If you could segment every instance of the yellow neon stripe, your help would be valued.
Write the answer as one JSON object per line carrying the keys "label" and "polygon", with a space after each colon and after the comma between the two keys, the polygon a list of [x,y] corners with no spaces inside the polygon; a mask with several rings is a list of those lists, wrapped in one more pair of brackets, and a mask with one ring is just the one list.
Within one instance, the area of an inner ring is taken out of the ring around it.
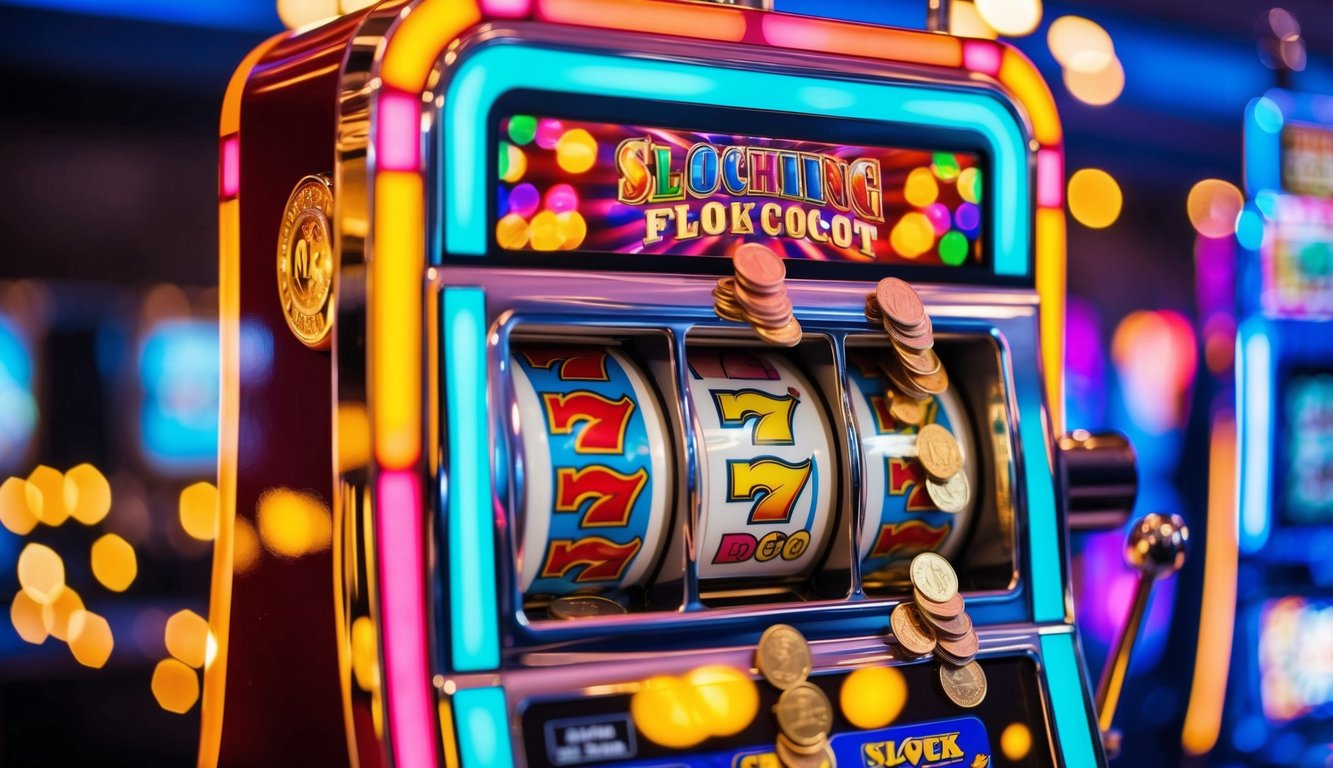
{"label": "yellow neon stripe", "polygon": [[998,78],[1024,107],[1032,124],[1033,136],[1040,144],[1048,146],[1058,145],[1062,140],[1062,130],[1054,99],[1044,79],[1028,59],[1016,49],[1005,47]]}
{"label": "yellow neon stripe", "polygon": [[445,764],[445,768],[459,768],[460,764],[457,746],[456,734],[452,716],[451,707],[447,699],[442,698],[438,705],[438,714]]}
{"label": "yellow neon stripe", "polygon": [[381,65],[380,75],[384,82],[394,87],[413,93],[421,92],[444,46],[455,38],[465,29],[481,20],[481,14],[477,3],[454,0],[439,2],[425,1],[409,10],[389,39]]}
{"label": "yellow neon stripe", "polygon": [[1199,624],[1203,629],[1199,634],[1193,680],[1182,733],[1182,746],[1189,755],[1204,755],[1215,746],[1220,734],[1233,639],[1237,584],[1236,426],[1233,412],[1215,414],[1210,442],[1207,525],[1205,547],[1205,576]]}
{"label": "yellow neon stripe", "polygon": [[370,274],[372,299],[370,318],[371,356],[371,396],[376,457],[383,469],[407,469],[413,467],[420,456],[421,430],[422,343],[421,336],[424,261],[424,193],[421,175],[411,172],[381,172],[376,176],[373,218],[374,245],[372,249]]}
{"label": "yellow neon stripe", "polygon": [[[224,709],[233,568],[233,535],[235,516],[240,392],[239,362],[240,268],[239,239],[239,195],[235,198],[219,203],[219,322],[220,344],[219,442],[217,487],[219,492],[217,536],[215,540],[210,593],[209,625],[216,642],[216,654],[212,664],[205,669],[201,713],[198,765],[204,768],[216,767],[219,757]],[[239,131],[242,94],[251,72],[263,55],[289,34],[285,32],[268,38],[245,57],[234,72],[224,96],[220,119],[219,137],[233,136]]]}
{"label": "yellow neon stripe", "polygon": [[1064,401],[1063,397],[1066,283],[1066,221],[1063,209],[1038,208],[1036,214],[1036,285],[1040,300],[1041,345],[1049,411],[1054,435],[1062,434],[1064,427]]}

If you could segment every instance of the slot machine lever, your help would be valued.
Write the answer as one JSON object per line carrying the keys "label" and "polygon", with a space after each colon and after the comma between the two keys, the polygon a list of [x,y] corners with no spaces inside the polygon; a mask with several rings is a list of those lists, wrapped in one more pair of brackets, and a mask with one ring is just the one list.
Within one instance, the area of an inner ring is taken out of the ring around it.
{"label": "slot machine lever", "polygon": [[1151,513],[1136,521],[1126,539],[1125,562],[1140,573],[1133,602],[1100,679],[1096,694],[1098,722],[1109,757],[1118,751],[1119,737],[1111,728],[1127,674],[1131,657],[1154,585],[1157,581],[1178,571],[1185,563],[1188,528],[1180,516]]}

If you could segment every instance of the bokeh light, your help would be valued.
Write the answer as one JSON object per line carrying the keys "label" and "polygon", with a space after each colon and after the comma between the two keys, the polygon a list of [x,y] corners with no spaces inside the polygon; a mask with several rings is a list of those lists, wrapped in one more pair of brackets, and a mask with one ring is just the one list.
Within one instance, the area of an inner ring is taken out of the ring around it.
{"label": "bokeh light", "polygon": [[529,227],[527,221],[521,216],[515,213],[509,213],[499,219],[496,225],[496,241],[500,247],[509,250],[518,250],[525,247],[529,239]]}
{"label": "bokeh light", "polygon": [[513,183],[519,181],[526,172],[527,164],[526,156],[521,149],[507,142],[500,142],[498,161],[498,175],[504,182]]}
{"label": "bokeh light", "polygon": [[970,0],[955,0],[949,4],[949,30],[951,34],[958,36],[985,39],[995,39],[999,34],[985,22],[976,7],[975,3]]}
{"label": "bokeh light", "polygon": [[1082,72],[1094,73],[1105,69],[1116,57],[1114,46],[1110,35],[1096,22],[1079,16],[1067,15],[1056,19],[1050,26],[1047,33],[1047,41],[1053,56],[1062,67]]}
{"label": "bokeh light", "polygon": [[70,620],[75,613],[84,610],[84,604],[81,598],[74,589],[66,585],[56,594],[54,599],[42,606],[42,617],[44,626],[49,634],[59,640],[68,642],[72,634],[70,630]]}
{"label": "bokeh light", "polygon": [[931,249],[935,244],[935,230],[929,219],[922,212],[906,212],[890,232],[890,244],[899,255],[905,258],[914,259]]}
{"label": "bokeh light", "polygon": [[158,663],[152,676],[151,689],[159,705],[167,711],[179,714],[187,712],[192,708],[199,697],[200,690],[196,672],[178,660],[173,658],[163,660]]}
{"label": "bokeh light", "polygon": [[561,241],[561,248],[567,250],[576,248],[582,244],[587,234],[587,224],[582,215],[577,211],[567,211],[556,215]]}
{"label": "bokeh light", "polygon": [[529,183],[522,183],[512,189],[509,196],[509,211],[524,218],[532,217],[540,205],[541,197],[535,186]]}
{"label": "bokeh light", "polygon": [[694,688],[678,677],[662,675],[649,678],[643,682],[631,699],[631,715],[639,732],[650,741],[664,747],[681,749],[691,747],[701,742],[711,734],[702,717],[702,707]]}
{"label": "bokeh light", "polygon": [[1013,762],[1023,761],[1029,754],[1032,744],[1032,736],[1029,728],[1021,722],[1013,722],[1001,732],[1001,750],[1007,759]]}
{"label": "bokeh light", "polygon": [[959,193],[963,200],[970,203],[979,203],[982,194],[980,169],[974,167],[961,169],[956,182]]}
{"label": "bokeh light", "polygon": [[534,216],[530,225],[530,239],[533,249],[540,251],[552,251],[559,248],[563,240],[555,213],[549,210],[544,210]]}
{"label": "bokeh light", "polygon": [[105,518],[111,508],[112,496],[109,483],[103,474],[93,465],[84,463],[70,469],[64,476],[63,499],[71,517],[85,525],[95,525]]}
{"label": "bokeh light", "polygon": [[942,262],[950,266],[959,266],[965,262],[968,254],[969,244],[965,235],[957,231],[950,231],[940,239],[938,250]]}
{"label": "bokeh light", "polygon": [[339,5],[338,0],[277,0],[277,14],[284,25],[290,30],[312,24],[339,15]]}
{"label": "bokeh light", "polygon": [[261,549],[257,533],[252,523],[247,519],[238,515],[235,519],[233,542],[233,566],[235,573],[240,574],[250,573],[258,563],[261,553]]}
{"label": "bokeh light", "polygon": [[1196,340],[1192,324],[1178,312],[1167,310],[1154,311],[1142,310],[1127,315],[1117,327],[1112,339],[1112,359],[1119,374],[1125,406],[1134,423],[1149,434],[1160,434],[1183,425],[1187,410],[1186,396],[1193,382],[1197,365]]}
{"label": "bokeh light", "polygon": [[1104,106],[1113,102],[1122,94],[1125,84],[1125,73],[1119,59],[1113,57],[1100,69],[1093,71],[1069,68],[1063,69],[1063,80],[1066,87],[1073,96],[1084,103],[1094,106]]}
{"label": "bokeh light", "polygon": [[134,548],[124,539],[115,533],[107,533],[95,541],[91,549],[91,567],[96,580],[109,590],[115,592],[122,592],[129,587],[137,576],[137,558]]}
{"label": "bokeh light", "polygon": [[76,660],[82,665],[93,668],[101,668],[109,658],[114,648],[114,636],[109,624],[105,618],[93,612],[80,609],[70,618],[69,625],[70,634],[69,647]]}
{"label": "bokeh light", "polygon": [[574,210],[578,207],[579,201],[578,193],[572,185],[561,183],[552,186],[547,192],[544,198],[544,206],[549,210],[556,213],[560,213]]}
{"label": "bokeh light", "polygon": [[11,622],[18,635],[26,642],[37,645],[43,644],[49,635],[42,617],[42,605],[37,602],[24,590],[19,590],[15,595],[11,603],[10,610]]}
{"label": "bokeh light", "polygon": [[951,226],[952,220],[951,214],[947,206],[942,203],[936,202],[926,207],[923,212],[930,221],[937,236],[941,236],[948,232]]}
{"label": "bokeh light", "polygon": [[863,729],[876,729],[885,727],[897,719],[903,710],[908,699],[908,689],[904,676],[897,668],[876,666],[857,669],[844,679],[839,695],[839,702],[843,714],[855,727]]}
{"label": "bokeh light", "polygon": [[331,543],[332,525],[329,509],[313,495],[284,488],[278,488],[265,492],[258,501],[257,516],[259,539],[264,548],[276,555],[293,558],[327,549]]}
{"label": "bokeh light", "polygon": [[1191,188],[1187,200],[1187,212],[1192,225],[1198,233],[1206,237],[1217,238],[1229,236],[1235,232],[1238,218],[1244,205],[1243,195],[1235,185],[1220,179],[1210,178],[1199,181]]}
{"label": "bokeh light", "polygon": [[537,121],[535,117],[528,115],[514,115],[508,119],[507,131],[510,138],[516,145],[523,146],[532,142],[535,137],[537,126]]}
{"label": "bokeh light", "polygon": [[535,140],[538,147],[549,150],[555,149],[560,138],[564,133],[563,124],[559,120],[547,118],[539,120],[535,136]]}
{"label": "bokeh light", "polygon": [[23,537],[33,530],[39,521],[37,516],[30,506],[26,480],[15,477],[9,477],[0,486],[0,524],[13,533]]}
{"label": "bokeh light", "polygon": [[990,27],[1002,35],[1014,37],[1027,35],[1034,31],[1040,23],[1042,12],[1042,4],[1040,0],[976,0],[976,7],[983,21]]}
{"label": "bokeh light", "polygon": [[36,602],[44,605],[53,602],[65,585],[65,570],[63,561],[55,551],[46,545],[30,542],[23,548],[18,561],[18,574],[19,582],[25,592]]}
{"label": "bokeh light", "polygon": [[576,128],[563,134],[556,144],[557,162],[562,169],[569,173],[580,174],[587,171],[595,164],[597,153],[597,143],[593,136],[587,131],[581,128]]}
{"label": "bokeh light", "polygon": [[970,236],[975,236],[979,229],[981,221],[981,215],[979,207],[975,204],[969,203],[962,203],[954,210],[954,223],[957,228]]}
{"label": "bokeh light", "polygon": [[908,203],[917,208],[924,208],[935,202],[938,197],[939,190],[934,173],[928,168],[916,168],[909,173],[905,182],[903,191],[904,197]]}
{"label": "bokeh light", "polygon": [[701,715],[710,735],[714,737],[729,737],[742,732],[752,723],[759,709],[759,694],[755,684],[748,674],[729,666],[714,664],[695,668],[682,677],[686,685],[692,687],[701,709]]}
{"label": "bokeh light", "polygon": [[181,491],[179,499],[179,518],[181,526],[191,537],[203,541],[212,541],[216,535],[219,508],[217,488],[209,482],[201,481],[187,487]]}
{"label": "bokeh light", "polygon": [[364,467],[370,462],[370,429],[367,408],[361,403],[339,403],[337,413],[337,442],[339,466],[342,471]]}
{"label": "bokeh light", "polygon": [[168,618],[164,631],[164,638],[166,649],[172,656],[191,667],[200,668],[205,664],[208,639],[210,632],[207,621],[192,610],[182,609]]}
{"label": "bokeh light", "polygon": [[937,152],[932,154],[932,160],[931,169],[935,176],[941,180],[946,182],[955,180],[960,175],[960,168],[958,164],[957,159],[952,153],[942,152]]}
{"label": "bokeh light", "polygon": [[1085,168],[1073,173],[1068,184],[1067,202],[1070,212],[1076,220],[1085,226],[1096,229],[1108,227],[1117,220],[1122,210],[1123,198],[1119,185],[1111,175],[1100,169],[1094,168]]}
{"label": "bokeh light", "polygon": [[60,526],[68,519],[69,513],[65,505],[63,476],[57,469],[44,465],[38,465],[28,476],[27,490],[29,505],[40,521],[49,526]]}

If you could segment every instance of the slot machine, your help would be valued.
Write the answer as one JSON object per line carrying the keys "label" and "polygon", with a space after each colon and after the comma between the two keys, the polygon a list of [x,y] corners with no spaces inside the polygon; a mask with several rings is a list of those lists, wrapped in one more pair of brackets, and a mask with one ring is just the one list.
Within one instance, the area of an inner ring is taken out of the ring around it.
{"label": "slot machine", "polygon": [[[1003,44],[715,4],[642,0],[421,0],[387,3],[269,40],[240,67],[224,101],[220,145],[222,359],[221,510],[210,618],[219,649],[205,676],[201,761],[228,764],[257,759],[424,766],[546,766],[1099,765],[1106,759],[1068,597],[1067,521],[1123,512],[1133,496],[1133,451],[1086,434],[1060,437],[1064,238],[1062,132],[1047,86],[1024,56]],[[243,578],[230,573],[231,528],[274,486],[328,499],[336,528],[330,552],[267,561]],[[1146,576],[1179,565],[1184,529],[1155,519],[1130,544]],[[265,376],[245,376],[236,361],[254,339],[273,346]],[[1098,697],[1113,713],[1123,666]]]}
{"label": "slot machine", "polygon": [[1328,760],[1333,730],[1333,600],[1326,544],[1333,532],[1333,452],[1333,346],[1326,331],[1333,304],[1333,97],[1274,89],[1247,105],[1245,125],[1245,207],[1238,227],[1236,413],[1239,476],[1235,596],[1235,621],[1221,751],[1255,765],[1313,765]]}

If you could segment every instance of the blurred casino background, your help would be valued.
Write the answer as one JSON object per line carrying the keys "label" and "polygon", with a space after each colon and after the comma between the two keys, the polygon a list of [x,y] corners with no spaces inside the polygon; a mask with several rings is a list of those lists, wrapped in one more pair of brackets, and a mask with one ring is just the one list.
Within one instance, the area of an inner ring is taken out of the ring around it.
{"label": "blurred casino background", "polygon": [[[0,248],[0,599],[10,609],[0,621],[0,764],[191,764],[198,735],[200,669],[212,659],[206,617],[216,499],[213,481],[217,433],[216,126],[222,94],[232,69],[252,46],[284,26],[304,23],[337,9],[333,0],[0,0],[0,74],[8,98],[0,118],[4,243]],[[953,0],[954,31],[1011,40],[1037,63],[1051,85],[1066,128],[1069,228],[1068,423],[1073,428],[1123,430],[1139,449],[1141,476],[1140,510],[1183,514],[1199,542],[1186,569],[1156,594],[1119,716],[1129,738],[1120,765],[1228,765],[1206,754],[1219,737],[1220,677],[1229,653],[1209,636],[1229,633],[1235,597],[1234,428],[1228,421],[1237,320],[1233,291],[1238,243],[1257,236],[1241,225],[1242,123],[1247,102],[1277,85],[1333,95],[1333,8],[1324,0],[1228,0],[1065,0]],[[1120,561],[1121,531],[1073,537],[1084,648],[1095,678],[1130,598],[1133,580]],[[326,548],[331,534],[326,500],[278,493],[265,497],[257,530],[237,531],[237,570]],[[776,9],[920,27],[925,2],[894,0],[776,0]],[[1298,713],[1328,716],[1333,690],[1333,659],[1312,655],[1310,670],[1327,697],[1299,703]],[[1243,755],[1266,725],[1246,722],[1220,736],[1225,751]],[[1314,626],[1313,648],[1333,648],[1333,619]],[[1223,587],[1204,602],[1205,561],[1234,551],[1207,575]],[[243,376],[265,377],[270,361],[262,353],[242,362]]]}

